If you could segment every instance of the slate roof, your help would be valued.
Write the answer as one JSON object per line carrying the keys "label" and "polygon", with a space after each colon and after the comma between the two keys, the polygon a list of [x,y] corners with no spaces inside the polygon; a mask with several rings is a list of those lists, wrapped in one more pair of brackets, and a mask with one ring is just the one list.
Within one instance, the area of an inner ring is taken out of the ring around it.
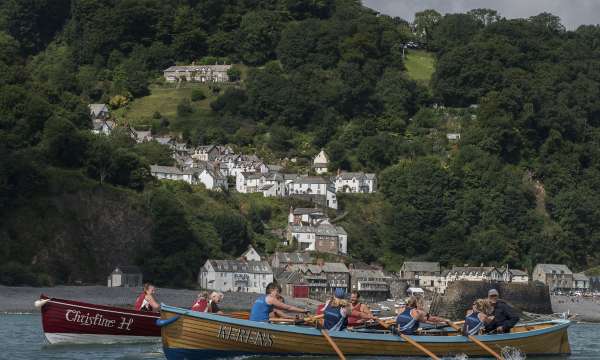
{"label": "slate roof", "polygon": [[226,71],[231,68],[231,65],[220,65],[216,64],[218,65],[194,65],[176,66],[172,66],[163,71],[165,72],[186,71],[199,71],[203,69],[210,69],[210,70],[223,72]]}
{"label": "slate roof", "polygon": [[587,276],[583,273],[574,273],[573,276],[573,280],[576,281],[589,281],[589,277]]}
{"label": "slate roof", "polygon": [[327,223],[322,223],[315,226],[309,225],[290,225],[290,229],[292,233],[314,233],[321,236],[334,236],[347,235],[346,231],[341,226],[337,226]]}
{"label": "slate roof", "polygon": [[528,276],[528,273],[522,270],[516,269],[509,269],[510,273],[514,276]]}
{"label": "slate roof", "polygon": [[89,104],[88,107],[90,111],[90,115],[94,116],[98,116],[101,112],[109,112],[109,110],[106,104],[100,103],[102,104]]}
{"label": "slate roof", "polygon": [[206,262],[210,263],[213,268],[216,272],[239,272],[246,273],[267,274],[271,274],[273,273],[271,268],[267,261],[254,261],[232,260],[217,260],[211,259]]}
{"label": "slate roof", "polygon": [[179,175],[189,175],[195,173],[195,171],[194,170],[189,168],[183,169],[173,166],[169,166],[151,165],[150,167],[151,173],[161,173]]}
{"label": "slate roof", "polygon": [[378,278],[391,279],[391,276],[385,274],[382,270],[368,269],[350,269],[349,271],[352,277],[355,278]]}
{"label": "slate roof", "polygon": [[295,180],[294,179],[294,183],[301,184],[330,184],[330,181],[322,177],[312,176],[304,176],[306,177],[301,177]]}
{"label": "slate roof", "polygon": [[415,272],[440,272],[441,268],[439,262],[412,261],[405,261],[402,267],[404,271]]}
{"label": "slate roof", "polygon": [[309,253],[295,252],[276,252],[274,257],[277,257],[280,263],[285,264],[290,263],[294,264],[305,263],[311,262],[313,257]]}
{"label": "slate roof", "polygon": [[552,273],[552,270],[553,271],[558,274],[562,273],[567,274],[572,274],[572,272],[566,265],[562,264],[537,264],[535,268],[540,267],[543,273]]}

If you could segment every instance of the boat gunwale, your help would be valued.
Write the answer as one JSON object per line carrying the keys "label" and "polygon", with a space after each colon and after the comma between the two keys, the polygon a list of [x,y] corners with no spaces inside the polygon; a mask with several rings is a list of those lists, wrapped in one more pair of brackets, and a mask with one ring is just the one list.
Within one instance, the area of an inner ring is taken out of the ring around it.
{"label": "boat gunwale", "polygon": [[[292,325],[279,325],[262,322],[232,318],[215,314],[194,311],[187,309],[161,304],[161,311],[171,312],[177,314],[224,324],[257,328],[271,331],[320,337],[322,336],[320,330],[313,327],[308,327]],[[560,319],[543,321],[527,323],[528,326],[532,326],[544,324],[554,324],[545,328],[513,333],[480,335],[474,337],[484,342],[498,342],[540,336],[564,330],[570,326],[571,321]],[[339,339],[393,342],[402,341],[406,341],[393,334],[383,334],[363,333],[347,331],[329,331],[330,336]],[[410,337],[419,342],[426,343],[468,343],[471,341],[467,337],[458,335],[450,336],[412,335]]]}

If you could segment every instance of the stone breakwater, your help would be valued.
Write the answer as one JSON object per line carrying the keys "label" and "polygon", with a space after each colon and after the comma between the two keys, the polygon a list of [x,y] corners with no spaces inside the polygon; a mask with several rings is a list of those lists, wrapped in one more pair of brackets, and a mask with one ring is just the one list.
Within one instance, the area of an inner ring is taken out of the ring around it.
{"label": "stone breakwater", "polygon": [[588,322],[600,322],[600,297],[584,297],[556,296],[551,296],[553,312],[558,313],[564,313],[568,312],[569,314],[574,316],[574,320]]}
{"label": "stone breakwater", "polygon": [[[42,294],[52,297],[105,305],[131,308],[142,288],[109,288],[102,286],[79,286],[35,287],[12,287],[0,286],[0,313],[20,313],[35,312],[34,302]],[[194,303],[199,291],[195,290],[158,288],[156,295],[158,301],[170,305],[188,308]],[[220,307],[226,310],[249,310],[255,300],[260,294],[252,293],[226,293]],[[305,307],[314,310],[316,302],[307,300],[290,298],[285,301],[290,304]]]}

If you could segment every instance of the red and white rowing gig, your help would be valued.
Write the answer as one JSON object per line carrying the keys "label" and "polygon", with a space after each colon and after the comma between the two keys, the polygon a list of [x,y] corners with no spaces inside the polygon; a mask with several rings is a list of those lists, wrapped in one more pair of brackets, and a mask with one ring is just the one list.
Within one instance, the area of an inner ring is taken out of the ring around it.
{"label": "red and white rowing gig", "polygon": [[51,344],[66,343],[84,344],[89,343],[123,343],[156,342],[160,339],[160,329],[155,322],[160,317],[158,313],[143,312],[127,309],[47,297],[42,295],[36,303],[36,307],[41,307],[43,330],[46,338]]}

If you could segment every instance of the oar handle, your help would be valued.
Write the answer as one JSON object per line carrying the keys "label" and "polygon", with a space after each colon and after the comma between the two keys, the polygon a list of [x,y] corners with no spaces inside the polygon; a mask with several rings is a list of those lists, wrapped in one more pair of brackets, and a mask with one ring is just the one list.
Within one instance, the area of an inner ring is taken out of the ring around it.
{"label": "oar handle", "polygon": [[414,340],[409,336],[399,333],[401,338],[403,339],[427,355],[431,358],[435,360],[440,360],[440,358],[438,357],[432,352],[416,341]]}
{"label": "oar handle", "polygon": [[321,332],[322,334],[338,356],[340,360],[346,360],[345,356],[334,341],[330,336],[327,331],[326,329],[322,329]]}
{"label": "oar handle", "polygon": [[[489,346],[482,342],[478,339],[471,335],[467,335],[468,339],[479,346],[493,356],[498,360],[504,360],[504,358],[491,348]],[[457,324],[450,322],[447,324],[456,330],[460,332],[460,328]]]}

